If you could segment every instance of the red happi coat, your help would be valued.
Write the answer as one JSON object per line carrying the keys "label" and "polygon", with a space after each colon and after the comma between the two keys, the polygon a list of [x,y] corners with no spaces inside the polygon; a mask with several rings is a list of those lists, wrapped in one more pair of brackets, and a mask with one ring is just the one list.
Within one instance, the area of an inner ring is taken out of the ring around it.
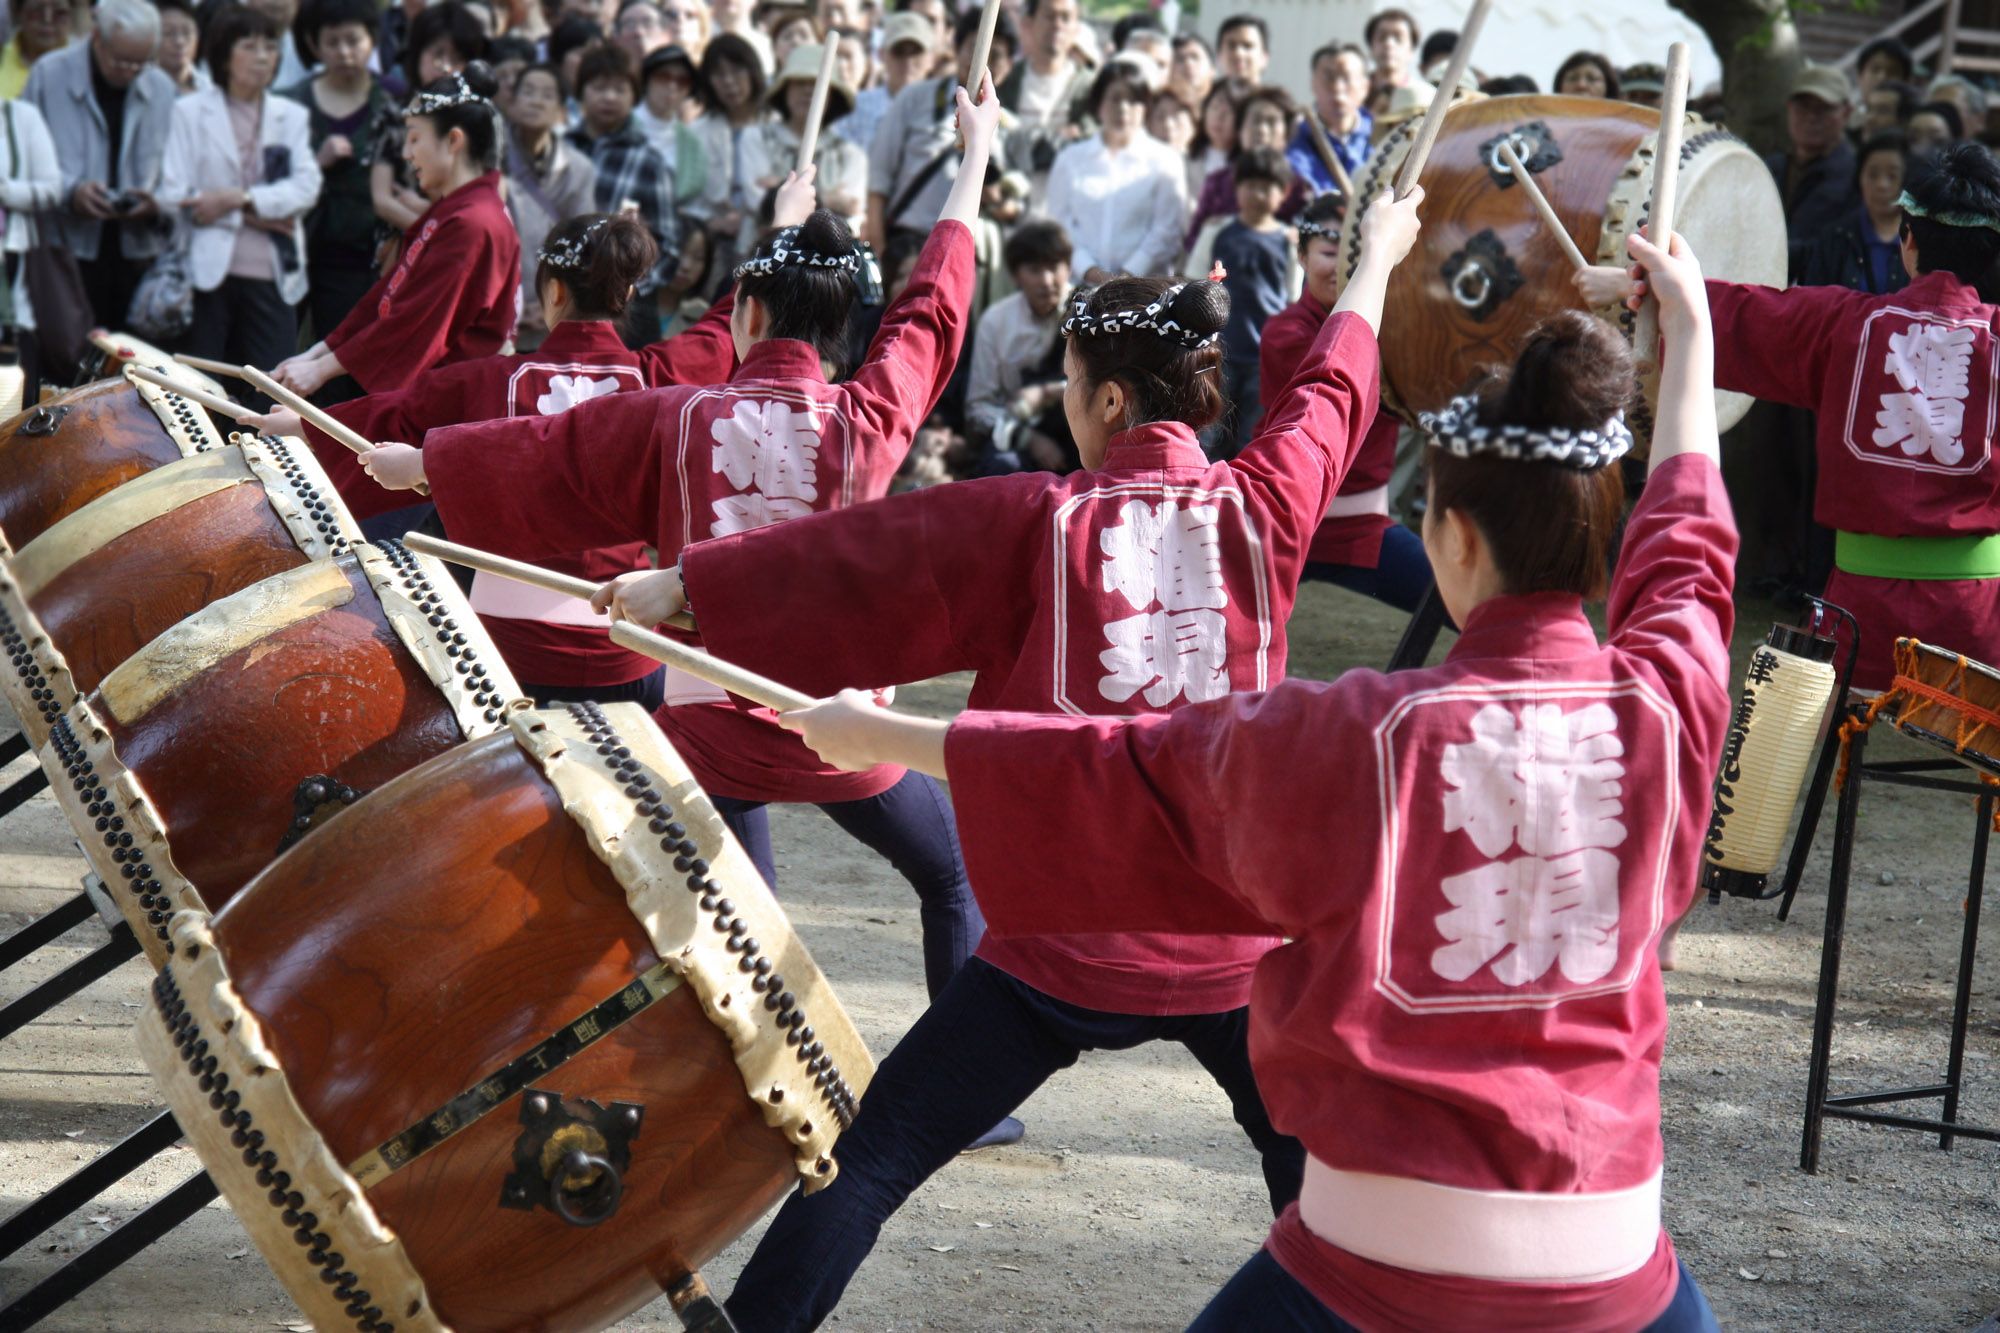
{"label": "red happi coat", "polygon": [[[1394,524],[1387,511],[1387,489],[1395,461],[1399,422],[1387,409],[1378,409],[1354,462],[1313,537],[1308,554],[1309,562],[1372,568],[1378,563],[1384,532]],[[1267,387],[1289,384],[1307,356],[1329,311],[1308,292],[1265,323],[1260,345],[1260,384]]]}
{"label": "red happi coat", "polygon": [[[435,369],[413,388],[364,396],[328,409],[331,415],[373,441],[422,441],[431,428],[471,421],[556,415],[592,397],[647,388],[647,371],[725,377],[732,357],[726,301],[683,335],[637,354],[625,347],[610,321],[559,322],[534,353],[482,358]],[[482,574],[474,577],[471,601],[518,681],[537,686],[594,686],[623,684],[650,674],[658,664],[611,643],[605,621],[580,602]],[[349,450],[308,424],[306,436],[353,514],[365,518],[407,506],[410,493],[386,490],[370,479]],[[641,542],[553,555],[544,561],[550,568],[600,582],[648,565]]]}
{"label": "red happi coat", "polygon": [[[1602,647],[1574,596],[1496,597],[1474,610],[1443,665],[1389,676],[1357,668],[1329,684],[1301,682],[1131,721],[968,712],[949,731],[945,751],[969,874],[994,940],[1104,930],[1283,932],[1258,968],[1251,1000],[1253,1066],[1273,1122],[1330,1167],[1472,1189],[1567,1195],[1644,1186],[1662,1166],[1658,1076],[1668,1017],[1655,950],[1661,931],[1693,904],[1713,779],[1726,731],[1735,529],[1716,466],[1686,455],[1658,467],[1629,521]],[[1673,1247],[1663,1230],[1650,1260],[1624,1278],[1556,1286],[1425,1274],[1368,1260],[1308,1232],[1295,1206],[1278,1220],[1267,1244],[1280,1263],[1344,1318],[1368,1331],[1470,1328],[1561,1333],[1641,1329],[1664,1309],[1677,1285]]]}
{"label": "red happi coat", "polygon": [[[652,543],[666,566],[690,543],[883,496],[917,430],[942,395],[964,336],[974,268],[972,237],[962,224],[946,221],[932,231],[903,294],[888,308],[864,363],[847,383],[827,384],[816,352],[805,342],[775,338],[755,344],[727,382],[713,387],[677,387],[595,399],[554,418],[463,425],[429,432],[424,441],[425,470],[447,532],[466,543],[531,561],[608,539]],[[825,766],[769,712],[670,671],[667,700],[657,719],[707,792],[757,801],[842,802],[876,795],[900,779],[902,770],[885,767],[854,775]],[[787,577],[758,588],[745,610],[777,618],[797,604]]]}
{"label": "red happi coat", "polygon": [[[899,683],[973,669],[972,707],[1116,717],[1165,713],[1198,701],[1267,689],[1285,675],[1285,629],[1314,525],[1340,483],[1376,407],[1377,344],[1366,322],[1345,314],[1327,322],[1297,378],[1273,403],[1253,441],[1231,462],[1209,463],[1187,425],[1156,422],[1113,437],[1100,467],[1063,476],[1035,472],[926,489],[856,511],[692,546],[681,557],[690,604],[713,651],[811,692]],[[1217,1013],[1246,1004],[1251,971],[1275,939],[1179,931],[1005,938],[988,933],[978,954],[1026,983],[1067,1002],[1104,1011],[1153,1014]],[[1116,810],[1091,799],[1085,804],[1102,837],[1123,836]],[[1013,825],[1024,859],[1040,857],[1036,819]],[[1093,856],[1079,849],[1067,872],[1082,881],[1099,876]],[[759,590],[786,588],[785,615],[766,615]],[[978,873],[1004,879],[1008,867],[989,860]],[[985,818],[975,807],[960,822]]]}
{"label": "red happi coat", "polygon": [[[1995,457],[1996,410],[2000,408],[2000,311],[1947,272],[1920,275],[1899,293],[1875,295],[1834,287],[1772,288],[1711,281],[1706,285],[1717,336],[1717,386],[1817,413],[1816,520],[1838,531],[1893,537],[1939,537],[2000,534],[2000,458]],[[1826,598],[1854,613],[1861,627],[1861,655],[1854,684],[1871,690],[1888,688],[1895,638],[1913,636],[1990,663],[2000,660],[2000,579],[1912,580],[1875,577],[1837,569],[1828,583]]]}
{"label": "red happi coat", "polygon": [[405,388],[433,366],[498,354],[512,337],[519,307],[520,253],[518,234],[499,192],[499,174],[489,172],[436,202],[404,233],[401,257],[387,278],[380,279],[324,341],[350,375],[369,393]]}

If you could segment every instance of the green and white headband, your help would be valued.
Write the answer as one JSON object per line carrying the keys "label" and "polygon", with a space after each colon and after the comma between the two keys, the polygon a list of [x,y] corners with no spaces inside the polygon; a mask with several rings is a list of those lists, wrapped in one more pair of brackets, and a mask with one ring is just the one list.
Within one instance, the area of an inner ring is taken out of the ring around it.
{"label": "green and white headband", "polygon": [[1909,216],[1926,219],[1947,226],[1969,228],[1982,228],[2000,232],[2000,219],[1990,215],[1965,212],[1932,212],[1916,202],[1908,192],[1904,190],[1897,202],[1897,206]]}

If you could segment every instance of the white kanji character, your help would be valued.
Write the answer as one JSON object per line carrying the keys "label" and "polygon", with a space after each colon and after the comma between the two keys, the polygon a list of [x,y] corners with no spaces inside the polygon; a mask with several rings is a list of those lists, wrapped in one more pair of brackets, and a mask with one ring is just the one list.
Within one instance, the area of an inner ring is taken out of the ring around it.
{"label": "white kanji character", "polygon": [[547,390],[537,398],[536,407],[538,413],[545,416],[557,415],[582,402],[617,391],[620,383],[616,377],[593,378],[586,375],[555,375],[551,379]]}
{"label": "white kanji character", "polygon": [[1517,716],[1498,704],[1487,704],[1473,716],[1471,742],[1445,746],[1439,772],[1450,789],[1444,793],[1444,831],[1465,831],[1483,855],[1495,858],[1515,844],[1534,856],[1556,855],[1583,847],[1617,847],[1625,841],[1619,780],[1624,774],[1614,712],[1601,702],[1567,714],[1556,704],[1529,704]]}
{"label": "white kanji character", "polygon": [[729,418],[714,422],[711,431],[715,446],[711,467],[739,490],[754,490],[769,498],[803,500],[809,506],[817,497],[816,459],[820,440],[809,415],[795,412],[789,404],[738,400]]}
{"label": "white kanji character", "polygon": [[801,499],[775,498],[754,492],[747,492],[721,498],[713,502],[713,517],[710,530],[711,536],[720,537],[765,526],[785,520],[803,517],[813,512],[809,504]]}
{"label": "white kanji character", "polygon": [[1212,504],[1180,507],[1167,500],[1155,505],[1134,499],[1120,507],[1121,524],[1101,531],[1098,541],[1104,557],[1103,588],[1120,593],[1135,610],[1146,611],[1158,604],[1170,612],[1225,607],[1228,599],[1222,576],[1219,536],[1220,505]]}
{"label": "white kanji character", "polygon": [[1219,698],[1231,690],[1226,669],[1226,620],[1217,610],[1198,609],[1179,612],[1155,610],[1110,623],[1105,628],[1111,646],[1100,653],[1100,662],[1108,673],[1098,684],[1103,697],[1121,704],[1143,688],[1146,702],[1156,708],[1165,706],[1183,693],[1191,703]]}
{"label": "white kanji character", "polygon": [[1976,336],[1974,329],[1917,323],[1891,336],[1883,370],[1892,375],[1905,392],[1883,393],[1872,439],[1877,448],[1899,448],[1906,457],[1930,456],[1947,465],[1959,463],[1965,452],[1961,438]]}
{"label": "white kanji character", "polygon": [[1537,981],[1558,961],[1563,978],[1579,986],[1601,980],[1617,964],[1619,932],[1619,865],[1613,853],[1588,847],[1550,859],[1528,855],[1440,880],[1440,888],[1454,908],[1437,916],[1435,925],[1448,943],[1433,950],[1430,963],[1437,974],[1450,981],[1464,981],[1491,961],[1495,978],[1513,987]]}

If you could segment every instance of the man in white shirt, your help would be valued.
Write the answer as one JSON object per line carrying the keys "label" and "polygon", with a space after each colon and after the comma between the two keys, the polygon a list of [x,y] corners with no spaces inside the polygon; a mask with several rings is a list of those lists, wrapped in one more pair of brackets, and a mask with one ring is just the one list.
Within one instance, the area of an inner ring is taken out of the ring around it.
{"label": "man in white shirt", "polygon": [[982,459],[974,471],[980,475],[1030,470],[1070,471],[1078,462],[1064,423],[1061,327],[1070,293],[1072,246],[1061,225],[1044,219],[1023,223],[1007,241],[1002,258],[1018,290],[990,307],[979,320],[974,334],[966,410],[968,432]]}
{"label": "man in white shirt", "polygon": [[[879,254],[885,250],[890,233],[898,229],[928,230],[939,214],[959,165],[954,90],[966,76],[982,15],[978,9],[962,13],[954,33],[957,66],[950,74],[911,83],[892,100],[871,145],[868,211],[863,237]],[[999,14],[987,65],[997,82],[1004,81],[1018,51],[1018,36],[1004,12]],[[989,179],[1005,170],[1003,139],[996,143],[989,167]],[[1003,115],[1003,135],[1011,128]]]}
{"label": "man in white shirt", "polygon": [[1022,0],[1024,59],[1017,63],[1006,80],[995,87],[1002,105],[1021,122],[1009,145],[1011,158],[1033,172],[1039,183],[1046,175],[1060,149],[1081,136],[1085,102],[1094,72],[1076,53],[1082,22],[1079,0]]}

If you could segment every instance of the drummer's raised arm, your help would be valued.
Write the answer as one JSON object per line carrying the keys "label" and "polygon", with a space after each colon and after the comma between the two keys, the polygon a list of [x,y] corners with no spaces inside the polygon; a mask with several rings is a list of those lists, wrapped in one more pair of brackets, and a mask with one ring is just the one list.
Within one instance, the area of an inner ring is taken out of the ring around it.
{"label": "drummer's raised arm", "polygon": [[1714,403],[1715,346],[1706,293],[1699,264],[1682,235],[1670,236],[1671,257],[1641,235],[1629,241],[1633,255],[1645,271],[1648,289],[1659,304],[1665,349],[1650,462],[1655,470],[1672,457],[1695,452],[1719,461],[1719,434]]}

